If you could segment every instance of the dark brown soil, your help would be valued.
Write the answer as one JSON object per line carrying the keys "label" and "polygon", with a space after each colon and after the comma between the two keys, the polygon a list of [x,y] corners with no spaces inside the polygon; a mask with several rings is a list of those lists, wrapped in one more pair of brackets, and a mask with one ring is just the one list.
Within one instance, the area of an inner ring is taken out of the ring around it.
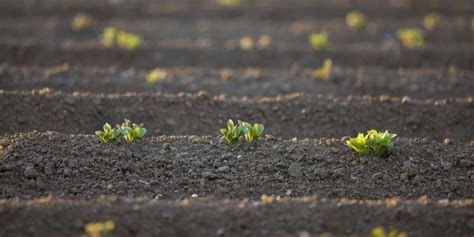
{"label": "dark brown soil", "polygon": [[[390,70],[382,68],[343,68],[336,65],[328,82],[314,79],[311,74],[314,68],[302,68],[294,66],[288,70],[282,69],[277,70],[264,68],[227,69],[199,68],[186,67],[166,68],[168,74],[167,79],[154,85],[146,83],[145,78],[149,71],[135,68],[127,69],[78,66],[64,64],[51,67],[32,67],[3,65],[0,69],[0,89],[9,90],[29,90],[47,87],[57,90],[67,92],[81,91],[99,93],[158,92],[170,94],[175,94],[180,92],[195,93],[202,90],[207,92],[211,95],[244,96],[250,95],[254,97],[269,96],[277,96],[283,93],[295,93],[302,92],[325,95],[345,96],[352,95],[368,95],[377,96],[384,95],[428,99],[460,98],[474,95],[474,73],[470,71],[443,69],[429,69],[425,70],[411,69]],[[229,72],[229,79],[222,76],[223,71]]]}
{"label": "dark brown soil", "polygon": [[217,135],[220,127],[224,126],[227,119],[241,120],[264,123],[268,133],[277,137],[290,138],[296,137],[301,138],[334,137],[353,136],[368,129],[389,130],[403,137],[428,137],[439,140],[446,138],[465,141],[474,140],[474,104],[471,98],[452,100],[411,100],[406,98],[338,97],[328,97],[298,94],[259,99],[237,98],[233,99],[213,98],[202,92],[195,95],[181,95],[175,96],[155,94],[113,94],[109,95],[51,93],[31,92],[10,92],[0,91],[0,110],[4,112],[0,115],[1,133],[27,132],[33,130],[91,134],[106,122],[113,124],[121,122],[126,117],[138,122],[144,122],[151,135]]}
{"label": "dark brown soil", "polygon": [[396,148],[389,158],[360,158],[344,145],[343,140],[328,139],[293,141],[260,141],[255,144],[230,147],[215,138],[207,137],[151,137],[132,143],[102,144],[96,136],[76,135],[66,135],[54,133],[29,133],[1,139],[3,150],[0,164],[1,184],[0,198],[32,198],[52,194],[59,197],[72,198],[92,198],[101,195],[121,195],[131,197],[145,196],[150,198],[181,199],[196,194],[202,197],[231,198],[259,198],[263,193],[286,196],[300,196],[315,195],[332,198],[341,197],[373,199],[393,198],[414,199],[424,195],[434,199],[474,199],[473,173],[474,159],[474,143],[443,144],[425,139],[398,139],[395,143]]}
{"label": "dark brown soil", "polygon": [[381,66],[390,68],[409,67],[446,67],[450,65],[454,65],[460,68],[472,70],[474,63],[474,47],[440,47],[415,50],[384,49],[379,46],[357,48],[349,46],[343,46],[319,53],[313,52],[310,46],[304,46],[299,49],[290,49],[253,51],[220,49],[169,47],[160,47],[140,48],[132,53],[122,49],[105,49],[99,46],[93,47],[86,46],[70,48],[37,44],[25,45],[12,44],[1,42],[0,47],[0,62],[16,65],[26,65],[52,66],[64,63],[69,63],[73,65],[79,64],[89,66],[104,66],[141,67],[152,68],[158,66],[168,67],[179,66],[224,67],[249,67],[288,68],[295,64],[305,67],[315,67],[315,65],[321,65],[325,58],[330,58],[342,66]]}
{"label": "dark brown soil", "polygon": [[220,202],[208,200],[176,202],[145,200],[115,199],[88,201],[67,201],[62,200],[38,201],[24,202],[10,201],[0,204],[0,236],[82,236],[84,225],[90,222],[104,221],[110,219],[114,220],[116,228],[111,234],[115,236],[252,236],[295,237],[306,235],[340,237],[354,236],[367,237],[373,227],[380,225],[404,231],[411,237],[424,236],[435,236],[442,237],[461,236],[470,237],[474,230],[473,223],[474,208],[472,200],[452,202],[444,201],[440,202],[424,201],[414,202],[410,201],[388,200],[375,202],[340,200],[330,201],[311,198],[304,200],[293,199],[269,203],[246,201],[228,201]]}

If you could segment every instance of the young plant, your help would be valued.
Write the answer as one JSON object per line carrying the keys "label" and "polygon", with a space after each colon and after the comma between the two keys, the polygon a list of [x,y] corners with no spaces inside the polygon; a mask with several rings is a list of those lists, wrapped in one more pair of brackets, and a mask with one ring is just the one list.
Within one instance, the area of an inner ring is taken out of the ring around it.
{"label": "young plant", "polygon": [[319,32],[321,33],[312,33],[309,37],[309,41],[313,48],[318,51],[327,49],[328,45],[329,38],[328,33],[324,32]]}
{"label": "young plant", "polygon": [[114,221],[110,220],[103,222],[95,222],[87,223],[84,228],[84,230],[87,234],[90,237],[104,237],[109,233],[113,231],[115,227],[115,225]]}
{"label": "young plant", "polygon": [[142,37],[136,34],[119,31],[117,34],[117,39],[116,37],[117,45],[121,48],[127,49],[130,51],[132,51],[138,48],[141,44],[143,40],[142,41]]}
{"label": "young plant", "polygon": [[356,151],[360,156],[364,156],[368,155],[373,154],[379,157],[385,157],[389,155],[392,151],[394,146],[393,140],[396,135],[387,131],[383,133],[379,133],[378,131],[372,129],[365,134],[359,132],[358,136],[347,141],[346,140],[346,145]]}
{"label": "young plant", "polygon": [[345,19],[346,23],[350,30],[355,31],[357,31],[361,29],[366,23],[367,19],[365,15],[359,11],[353,10],[355,11],[352,11],[347,14]]}
{"label": "young plant", "polygon": [[163,69],[159,68],[156,68],[154,69],[148,73],[145,79],[146,82],[151,85],[157,83],[166,79],[167,75],[167,71]]}
{"label": "young plant", "polygon": [[123,125],[117,125],[118,130],[122,133],[126,142],[131,142],[138,139],[142,138],[146,133],[147,132],[146,128],[143,127],[143,122],[138,125],[134,123],[127,119],[125,119],[124,123],[121,124]]}
{"label": "young plant", "polygon": [[312,74],[314,78],[321,80],[328,80],[330,76],[332,69],[332,67],[333,63],[331,59],[325,59],[322,67],[318,68],[319,69],[314,70]]}
{"label": "young plant", "polygon": [[117,32],[116,28],[112,27],[108,27],[104,29],[102,34],[101,37],[101,42],[104,47],[109,48],[113,46]]}
{"label": "young plant", "polygon": [[431,12],[433,13],[428,14],[425,16],[423,21],[424,25],[425,28],[430,31],[434,30],[439,24],[441,19],[440,14],[436,12]]}
{"label": "young plant", "polygon": [[238,142],[243,132],[242,130],[243,128],[242,126],[238,126],[234,124],[234,123],[230,118],[227,122],[227,129],[225,128],[221,128],[220,131],[223,137],[227,144],[234,144]]}
{"label": "young plant", "polygon": [[239,121],[239,126],[242,127],[242,133],[244,136],[247,142],[252,142],[252,141],[257,139],[261,136],[263,135],[264,127],[262,124],[255,123],[253,126],[249,123],[241,121]]}
{"label": "young plant", "polygon": [[71,27],[74,31],[78,31],[86,29],[90,27],[92,23],[92,17],[89,15],[85,13],[79,13],[75,15],[71,23]]}
{"label": "young plant", "polygon": [[401,42],[404,47],[410,49],[416,49],[423,48],[424,46],[424,40],[423,35],[420,29],[416,28],[404,28],[406,29],[402,29],[398,30],[396,35]]}
{"label": "young plant", "polygon": [[104,123],[106,124],[103,127],[103,131],[96,131],[95,134],[99,137],[102,142],[106,144],[108,143],[115,142],[117,138],[121,136],[122,135],[122,131],[119,129],[112,128],[108,123]]}
{"label": "young plant", "polygon": [[384,227],[380,226],[375,226],[371,231],[371,237],[407,237],[407,236],[406,232],[400,231],[396,229],[392,229],[387,232]]}
{"label": "young plant", "polygon": [[239,0],[216,0],[216,3],[219,5],[227,7],[236,7],[240,5],[241,3],[241,1]]}

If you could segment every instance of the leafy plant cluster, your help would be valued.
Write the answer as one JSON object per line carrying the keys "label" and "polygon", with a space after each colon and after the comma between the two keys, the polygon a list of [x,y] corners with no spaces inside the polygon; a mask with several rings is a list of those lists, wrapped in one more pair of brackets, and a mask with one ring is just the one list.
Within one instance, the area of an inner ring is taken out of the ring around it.
{"label": "leafy plant cluster", "polygon": [[417,28],[405,28],[397,31],[397,37],[401,42],[403,46],[409,49],[416,49],[423,48],[425,44],[424,42],[424,38],[423,34],[421,30]]}
{"label": "leafy plant cluster", "polygon": [[221,128],[220,131],[224,140],[228,144],[234,144],[239,142],[242,136],[247,142],[251,142],[257,139],[263,135],[264,127],[263,125],[258,123],[252,124],[238,120],[238,124],[234,124],[231,118],[227,122],[227,128]]}
{"label": "leafy plant cluster", "polygon": [[112,128],[110,124],[106,123],[103,127],[103,131],[96,131],[95,133],[100,139],[104,144],[116,142],[118,138],[123,137],[126,142],[131,142],[138,139],[142,138],[146,133],[147,131],[142,122],[138,125],[134,123],[127,119],[126,118],[121,125],[117,124],[116,128]]}
{"label": "leafy plant cluster", "polygon": [[365,134],[359,132],[358,136],[347,141],[346,140],[346,145],[351,148],[355,151],[361,156],[371,155],[375,155],[379,157],[385,157],[389,155],[393,149],[394,145],[393,140],[396,136],[396,134],[390,133],[386,131],[382,133],[372,129]]}
{"label": "leafy plant cluster", "polygon": [[384,227],[380,226],[375,226],[371,231],[371,237],[407,237],[407,236],[406,232],[400,231],[396,229],[391,229],[387,231]]}
{"label": "leafy plant cluster", "polygon": [[90,237],[103,237],[107,236],[108,233],[112,232],[115,228],[115,222],[111,220],[107,220],[109,221],[101,222],[95,222],[87,223],[84,228],[84,230],[87,234]]}
{"label": "leafy plant cluster", "polygon": [[316,33],[312,33],[309,37],[309,41],[313,48],[318,51],[325,50],[328,48],[329,37],[328,33],[323,31],[323,32]]}
{"label": "leafy plant cluster", "polygon": [[103,31],[102,35],[101,36],[101,41],[104,46],[104,47],[108,48],[112,47],[116,44],[118,47],[132,51],[136,49],[140,46],[143,41],[142,37],[139,35],[123,31],[118,30],[114,27],[106,27]]}

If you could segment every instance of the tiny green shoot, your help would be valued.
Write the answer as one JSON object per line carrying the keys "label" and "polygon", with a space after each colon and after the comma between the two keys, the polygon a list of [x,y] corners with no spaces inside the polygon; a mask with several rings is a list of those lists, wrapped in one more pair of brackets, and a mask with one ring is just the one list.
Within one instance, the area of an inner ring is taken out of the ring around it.
{"label": "tiny green shoot", "polygon": [[387,231],[386,230],[384,227],[380,226],[375,226],[371,231],[371,237],[407,237],[407,236],[406,232],[400,231],[396,229],[391,229]]}
{"label": "tiny green shoot", "polygon": [[430,31],[434,30],[439,24],[441,19],[440,14],[437,12],[433,12],[428,14],[424,17],[423,22],[425,28]]}
{"label": "tiny green shoot", "polygon": [[125,31],[119,31],[117,34],[117,40],[116,38],[117,45],[121,48],[127,49],[130,51],[136,50],[141,44],[143,40],[142,37],[136,34],[124,32]]}
{"label": "tiny green shoot", "polygon": [[332,68],[333,64],[332,60],[327,58],[327,59],[324,60],[323,66],[317,69],[312,72],[313,77],[320,80],[328,80],[332,71]]}
{"label": "tiny green shoot", "polygon": [[424,46],[424,38],[421,30],[417,28],[404,28],[406,29],[402,29],[398,30],[396,35],[401,42],[404,47],[410,49],[416,49],[423,48]]}
{"label": "tiny green shoot", "polygon": [[227,129],[225,128],[221,128],[220,131],[223,137],[227,144],[234,144],[238,142],[240,137],[241,137],[243,131],[241,130],[243,129],[242,126],[235,125],[231,118],[227,122]]}
{"label": "tiny green shoot", "polygon": [[102,142],[106,144],[108,143],[115,142],[118,137],[121,136],[121,130],[116,130],[116,129],[111,127],[110,124],[106,123],[103,126],[103,131],[96,131],[95,134],[99,137]]}
{"label": "tiny green shoot", "polygon": [[109,233],[113,231],[115,227],[115,222],[111,220],[107,220],[109,221],[101,222],[95,222],[87,223],[84,228],[84,230],[87,234],[90,237],[104,237]]}
{"label": "tiny green shoot", "polygon": [[71,27],[74,31],[78,31],[86,29],[90,27],[92,23],[92,17],[89,15],[85,13],[79,13],[75,15],[71,23]]}
{"label": "tiny green shoot", "polygon": [[124,123],[121,124],[123,125],[117,125],[117,127],[122,133],[124,137],[124,138],[127,142],[131,142],[138,139],[142,138],[146,133],[147,132],[146,128],[143,127],[143,122],[138,125],[134,123],[127,119],[125,119]]}
{"label": "tiny green shoot", "polygon": [[227,7],[236,7],[240,5],[241,4],[241,0],[216,0],[216,3],[219,5]]}
{"label": "tiny green shoot", "polygon": [[367,19],[365,15],[361,12],[356,10],[353,10],[347,14],[345,19],[346,23],[350,30],[355,31],[357,31],[361,29],[366,23]]}
{"label": "tiny green shoot", "polygon": [[396,134],[390,133],[386,131],[382,133],[372,129],[365,134],[359,132],[358,136],[347,141],[346,140],[346,145],[356,151],[360,156],[364,156],[368,155],[373,154],[379,157],[385,157],[389,155],[392,151],[394,147],[393,139],[396,137]]}
{"label": "tiny green shoot", "polygon": [[167,71],[163,69],[159,68],[156,68],[152,70],[146,75],[145,81],[150,85],[155,84],[166,79],[167,75]]}
{"label": "tiny green shoot", "polygon": [[104,47],[109,48],[113,46],[117,32],[116,28],[112,27],[106,27],[103,31],[102,35],[101,36],[101,42]]}
{"label": "tiny green shoot", "polygon": [[312,46],[315,50],[319,51],[327,49],[328,45],[329,37],[328,33],[324,32],[321,32],[317,33],[312,33],[309,37],[309,41]]}
{"label": "tiny green shoot", "polygon": [[262,124],[254,123],[256,124],[252,125],[249,123],[241,121],[239,121],[239,126],[242,127],[242,132],[247,142],[252,142],[252,141],[257,139],[261,136],[263,135],[264,127]]}

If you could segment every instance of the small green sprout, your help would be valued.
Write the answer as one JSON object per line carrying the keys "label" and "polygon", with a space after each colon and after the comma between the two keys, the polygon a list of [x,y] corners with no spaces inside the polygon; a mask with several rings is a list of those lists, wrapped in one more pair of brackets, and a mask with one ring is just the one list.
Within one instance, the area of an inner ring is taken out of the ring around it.
{"label": "small green sprout", "polygon": [[121,124],[123,125],[117,125],[118,130],[120,130],[124,137],[124,138],[127,142],[131,142],[138,139],[142,138],[146,133],[147,132],[146,128],[143,127],[143,122],[138,125],[134,123],[127,119],[125,119],[124,123]]}
{"label": "small green sprout", "polygon": [[332,69],[333,64],[332,60],[327,58],[327,59],[324,60],[323,66],[317,69],[312,72],[313,77],[320,80],[328,80],[330,76]]}
{"label": "small green sprout", "polygon": [[309,41],[313,48],[318,51],[327,49],[328,45],[329,37],[328,33],[324,32],[319,32],[321,33],[312,33],[309,37]]}
{"label": "small green sprout", "polygon": [[358,31],[359,30],[366,24],[367,19],[365,15],[359,11],[355,10],[353,11],[352,11],[347,14],[345,19],[346,23],[350,30],[354,31]]}
{"label": "small green sprout", "polygon": [[84,230],[87,234],[90,237],[102,237],[113,231],[115,227],[115,225],[114,221],[110,220],[103,222],[95,222],[87,223],[84,228]]}
{"label": "small green sprout", "polygon": [[387,131],[383,133],[379,133],[378,131],[372,129],[365,134],[359,132],[358,136],[347,141],[346,140],[346,145],[356,151],[360,156],[364,156],[368,155],[372,153],[379,157],[385,157],[389,155],[394,148],[393,139],[396,135]]}
{"label": "small green sprout", "polygon": [[101,38],[101,42],[104,47],[109,48],[113,46],[117,32],[116,28],[112,27],[106,27],[103,31]]}
{"label": "small green sprout", "polygon": [[400,231],[396,229],[392,229],[387,232],[384,227],[380,226],[375,226],[371,231],[371,237],[407,237],[407,236],[406,232]]}
{"label": "small green sprout", "polygon": [[118,137],[121,136],[121,130],[116,130],[116,129],[111,127],[110,124],[106,123],[105,124],[103,127],[103,131],[96,131],[95,134],[99,137],[102,142],[106,144],[108,143],[115,142]]}
{"label": "small green sprout", "polygon": [[145,79],[146,82],[151,85],[157,83],[166,79],[167,75],[167,71],[163,69],[159,68],[155,68],[148,73]]}
{"label": "small green sprout", "polygon": [[117,34],[117,39],[116,37],[117,45],[120,47],[132,51],[138,48],[141,44],[143,40],[142,41],[142,37],[136,34],[119,31]]}
{"label": "small green sprout", "polygon": [[406,29],[402,29],[398,30],[396,35],[401,42],[404,47],[410,49],[414,49],[423,48],[424,46],[424,40],[423,35],[420,29],[416,28],[404,28]]}
{"label": "small green sprout", "polygon": [[238,121],[240,127],[242,127],[242,133],[245,137],[246,141],[250,143],[251,142],[256,139],[262,135],[264,130],[264,126],[261,124],[255,123],[253,126],[249,123],[241,121]]}
{"label": "small green sprout", "polygon": [[243,132],[242,130],[243,128],[244,127],[235,125],[231,118],[227,122],[227,129],[225,128],[221,128],[220,131],[223,137],[227,144],[234,144],[238,142]]}
{"label": "small green sprout", "polygon": [[436,12],[431,12],[433,13],[427,14],[424,18],[423,23],[425,28],[430,31],[434,30],[439,24],[441,19],[440,14]]}
{"label": "small green sprout", "polygon": [[75,15],[71,23],[71,27],[74,31],[78,31],[86,29],[90,27],[92,23],[92,17],[89,15],[85,13],[79,13]]}
{"label": "small green sprout", "polygon": [[216,0],[216,3],[219,5],[227,7],[235,7],[241,4],[241,1],[239,0]]}

